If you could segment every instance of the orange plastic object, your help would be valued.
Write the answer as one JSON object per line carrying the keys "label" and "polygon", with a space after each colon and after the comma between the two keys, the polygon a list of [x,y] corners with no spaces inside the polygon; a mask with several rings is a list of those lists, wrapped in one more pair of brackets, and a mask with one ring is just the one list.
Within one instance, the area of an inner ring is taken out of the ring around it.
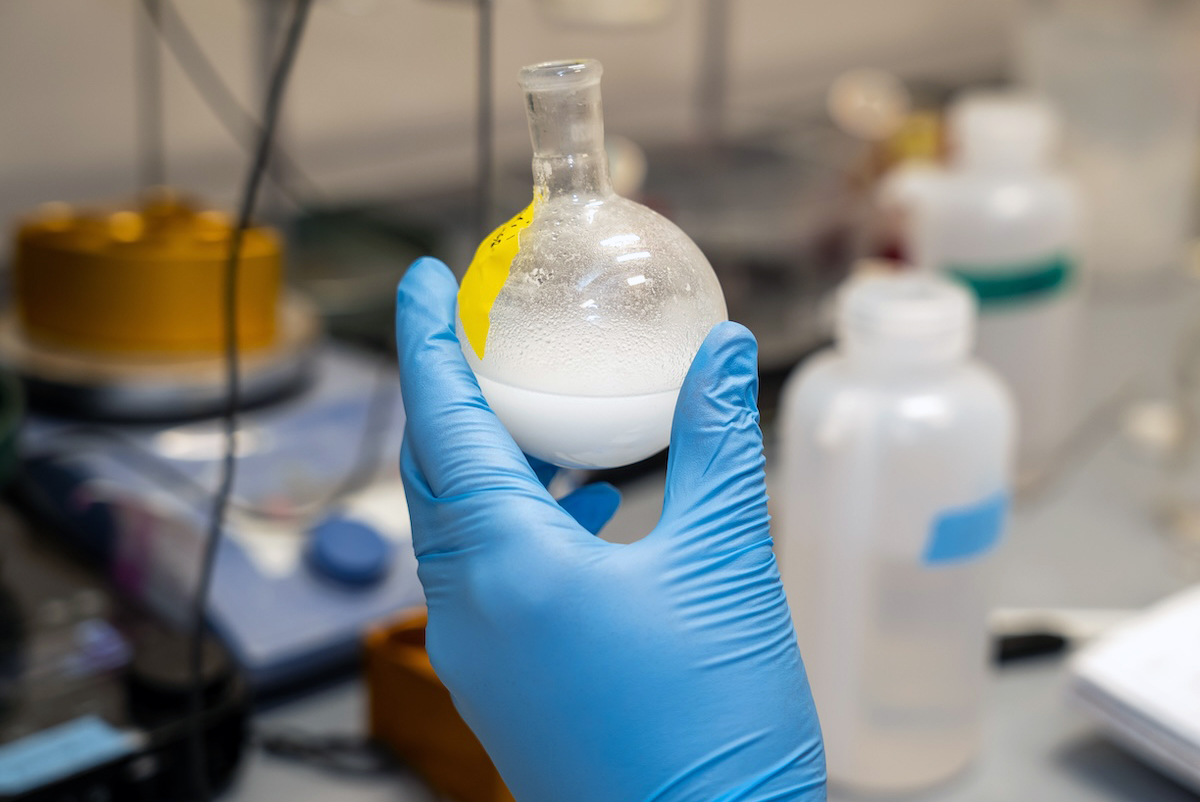
{"label": "orange plastic object", "polygon": [[[200,209],[165,190],[147,196],[137,207],[99,210],[49,203],[18,229],[15,246],[14,292],[23,334],[35,343],[77,351],[108,353],[218,353],[223,346],[222,282],[232,231],[231,220],[221,212]],[[239,345],[243,350],[263,349],[275,343],[282,276],[282,247],[273,229],[255,226],[245,232],[241,249],[238,292]]]}
{"label": "orange plastic object", "polygon": [[426,613],[422,610],[369,634],[366,641],[366,668],[369,702],[370,729],[372,736],[385,743],[437,791],[459,802],[515,802],[484,749],[455,709],[449,693],[434,672],[425,648]]}

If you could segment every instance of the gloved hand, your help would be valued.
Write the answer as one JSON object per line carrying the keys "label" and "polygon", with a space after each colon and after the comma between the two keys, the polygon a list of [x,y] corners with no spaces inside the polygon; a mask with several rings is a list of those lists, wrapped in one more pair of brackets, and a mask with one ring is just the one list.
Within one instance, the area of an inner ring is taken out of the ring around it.
{"label": "gloved hand", "polygon": [[663,514],[654,531],[633,544],[612,544],[592,536],[615,507],[611,491],[593,488],[565,503],[586,521],[582,526],[550,496],[482,396],[454,333],[457,284],[444,264],[426,257],[412,265],[397,291],[397,333],[402,393],[408,418],[401,460],[419,569],[428,604],[427,648],[434,667],[519,802],[606,802],[824,799],[825,769],[821,736],[771,546],[757,409],[756,346],[749,332],[732,322],[715,326],[695,358],[679,397],[672,431]]}

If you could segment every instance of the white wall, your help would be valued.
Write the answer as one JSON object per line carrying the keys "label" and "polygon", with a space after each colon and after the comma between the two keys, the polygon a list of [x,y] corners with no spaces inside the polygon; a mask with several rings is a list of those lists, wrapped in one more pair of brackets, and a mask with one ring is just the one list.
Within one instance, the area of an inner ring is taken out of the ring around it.
{"label": "white wall", "polygon": [[[293,78],[286,119],[289,144],[310,175],[332,196],[374,196],[467,180],[471,166],[475,23],[470,0],[319,0]],[[113,197],[133,190],[136,184],[134,125],[134,26],[139,0],[0,0],[0,220],[47,200]],[[747,127],[813,101],[835,73],[852,66],[889,66],[911,75],[991,70],[1003,62],[1011,13],[1008,0],[732,0],[732,96],[737,118]],[[655,29],[618,33],[567,31],[542,21],[532,0],[497,0],[496,92],[501,148],[514,154],[526,148],[522,103],[514,76],[520,65],[541,60],[589,54],[604,61],[607,129],[656,140],[685,136],[691,124],[702,2],[681,0],[671,19]],[[245,156],[208,112],[169,57],[165,55],[171,180],[227,203],[232,197]],[[251,104],[253,20],[252,0],[174,0],[242,100]]]}

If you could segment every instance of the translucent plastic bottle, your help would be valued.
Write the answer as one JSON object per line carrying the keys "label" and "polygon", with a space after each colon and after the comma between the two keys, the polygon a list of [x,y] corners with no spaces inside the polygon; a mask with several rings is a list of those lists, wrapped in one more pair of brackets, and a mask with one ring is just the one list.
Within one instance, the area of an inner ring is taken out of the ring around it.
{"label": "translucent plastic bottle", "polygon": [[482,242],[459,292],[459,333],[464,351],[489,404],[525,452],[564,467],[614,467],[644,459],[667,446],[677,394],[692,359],[713,325],[727,318],[724,299],[714,272],[701,251],[678,227],[650,209],[613,193],[604,146],[600,96],[601,64],[586,60],[535,65],[521,70],[533,145],[534,199],[530,206]]}
{"label": "translucent plastic bottle", "polygon": [[811,359],[789,380],[783,395],[778,473],[771,484],[778,515],[775,533],[782,575],[823,731],[831,783],[865,792],[903,792],[936,784],[964,767],[977,749],[986,663],[986,556],[1000,538],[1007,506],[1013,414],[1006,390],[989,370],[968,358],[974,305],[966,289],[936,276],[920,273],[870,276],[851,280],[840,296],[837,348]]}
{"label": "translucent plastic bottle", "polygon": [[1057,123],[1049,107],[1027,96],[997,93],[975,93],[956,103],[949,116],[951,163],[941,181],[923,191],[916,215],[915,257],[918,264],[954,275],[973,288],[980,303],[976,355],[1003,376],[1013,393],[1020,417],[1018,460],[1022,468],[1035,468],[1058,449],[1073,424],[1075,369],[1082,316],[1082,290],[1079,273],[1080,215],[1077,195],[1069,179],[1054,168],[1052,158],[1057,141]]}

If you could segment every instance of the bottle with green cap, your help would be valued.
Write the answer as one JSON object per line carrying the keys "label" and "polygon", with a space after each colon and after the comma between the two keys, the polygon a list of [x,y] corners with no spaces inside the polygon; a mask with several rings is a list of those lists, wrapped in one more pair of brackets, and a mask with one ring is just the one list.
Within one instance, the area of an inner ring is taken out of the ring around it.
{"label": "bottle with green cap", "polygon": [[1082,309],[1079,268],[1080,206],[1073,183],[1054,166],[1059,126],[1052,108],[1034,97],[1010,92],[974,92],[957,101],[949,111],[950,165],[917,203],[911,235],[916,263],[952,275],[972,289],[979,303],[976,355],[1004,377],[1015,398],[1021,424],[1018,442],[1018,464],[1023,470],[1035,469],[1061,445],[1072,424],[1074,374]]}

